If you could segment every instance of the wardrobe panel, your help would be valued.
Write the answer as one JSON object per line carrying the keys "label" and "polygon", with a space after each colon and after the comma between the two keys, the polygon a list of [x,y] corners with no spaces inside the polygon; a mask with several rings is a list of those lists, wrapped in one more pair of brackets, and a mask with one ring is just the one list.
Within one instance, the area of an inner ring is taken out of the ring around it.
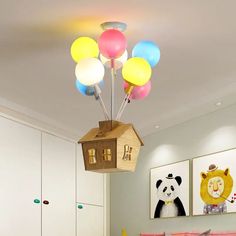
{"label": "wardrobe panel", "polygon": [[81,144],[78,144],[77,147],[77,202],[102,206],[104,206],[104,178],[105,178],[104,174],[92,172],[90,171],[85,171],[83,157]]}
{"label": "wardrobe panel", "polygon": [[42,140],[42,182],[43,190],[42,194],[43,198],[42,220],[43,236],[71,236],[75,235],[76,216],[75,201],[76,203],[75,190],[75,144],[73,143],[49,134],[43,133]]}
{"label": "wardrobe panel", "polygon": [[0,235],[5,236],[41,236],[41,203],[40,205],[41,197],[41,132],[5,118],[0,117]]}

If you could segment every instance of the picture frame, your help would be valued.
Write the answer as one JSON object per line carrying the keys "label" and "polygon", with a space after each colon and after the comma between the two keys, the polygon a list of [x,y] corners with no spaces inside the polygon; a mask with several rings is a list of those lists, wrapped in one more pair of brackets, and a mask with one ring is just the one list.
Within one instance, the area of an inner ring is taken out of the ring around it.
{"label": "picture frame", "polygon": [[190,216],[190,190],[189,186],[190,182],[190,160],[186,160],[177,162],[166,165],[153,168],[150,169],[150,219],[163,218],[167,218],[183,216]]}
{"label": "picture frame", "polygon": [[235,213],[236,211],[236,148],[234,148],[201,156],[192,159],[192,215],[197,216],[218,214],[222,214]]}

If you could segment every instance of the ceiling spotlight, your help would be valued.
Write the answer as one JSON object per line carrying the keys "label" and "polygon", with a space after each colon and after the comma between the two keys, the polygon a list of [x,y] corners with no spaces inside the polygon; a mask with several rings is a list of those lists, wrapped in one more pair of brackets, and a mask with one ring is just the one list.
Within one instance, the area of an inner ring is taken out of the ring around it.
{"label": "ceiling spotlight", "polygon": [[157,129],[161,127],[159,125],[155,125],[156,130]]}
{"label": "ceiling spotlight", "polygon": [[221,106],[222,104],[222,102],[220,101],[215,104],[217,106]]}

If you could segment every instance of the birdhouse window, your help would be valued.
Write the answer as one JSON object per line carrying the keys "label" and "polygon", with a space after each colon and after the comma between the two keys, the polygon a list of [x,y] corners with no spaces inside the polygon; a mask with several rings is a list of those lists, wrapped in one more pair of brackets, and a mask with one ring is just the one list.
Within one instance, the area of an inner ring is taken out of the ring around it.
{"label": "birdhouse window", "polygon": [[131,160],[132,148],[131,146],[130,148],[130,146],[126,144],[125,146],[124,144],[124,151],[123,160],[127,161],[128,159],[130,161]]}
{"label": "birdhouse window", "polygon": [[96,150],[93,148],[89,149],[88,150],[88,154],[89,164],[96,164],[97,160],[96,162]]}
{"label": "birdhouse window", "polygon": [[109,149],[103,149],[103,160],[106,161],[112,161],[112,153],[111,149],[107,148]]}

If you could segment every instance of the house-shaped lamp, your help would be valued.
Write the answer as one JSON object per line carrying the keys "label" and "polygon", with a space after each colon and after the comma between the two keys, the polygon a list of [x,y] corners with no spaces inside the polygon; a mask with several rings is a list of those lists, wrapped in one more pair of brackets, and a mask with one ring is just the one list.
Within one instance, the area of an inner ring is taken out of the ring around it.
{"label": "house-shaped lamp", "polygon": [[85,168],[86,170],[104,173],[116,172],[127,171],[135,171],[136,164],[138,155],[140,150],[140,147],[144,145],[141,139],[135,130],[132,124],[126,124],[116,121],[99,121],[99,128],[93,128],[83,137],[79,141],[82,145]]}

